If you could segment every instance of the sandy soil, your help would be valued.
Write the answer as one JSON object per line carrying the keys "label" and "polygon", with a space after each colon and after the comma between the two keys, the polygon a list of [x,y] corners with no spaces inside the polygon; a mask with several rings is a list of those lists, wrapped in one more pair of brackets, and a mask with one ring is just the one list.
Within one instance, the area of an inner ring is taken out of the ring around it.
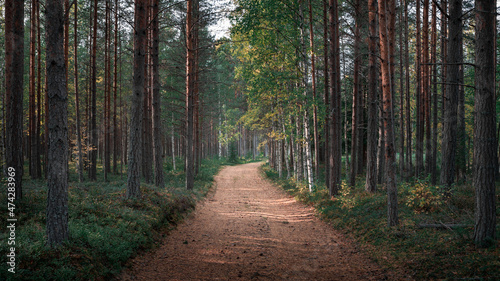
{"label": "sandy soil", "polygon": [[381,269],[339,232],[315,217],[313,209],[297,202],[283,191],[263,178],[259,170],[260,162],[242,165],[225,167],[216,177],[216,189],[197,208],[185,222],[167,236],[159,248],[136,258],[131,262],[131,268],[126,270],[118,279],[122,280],[360,280],[397,280],[394,275]]}

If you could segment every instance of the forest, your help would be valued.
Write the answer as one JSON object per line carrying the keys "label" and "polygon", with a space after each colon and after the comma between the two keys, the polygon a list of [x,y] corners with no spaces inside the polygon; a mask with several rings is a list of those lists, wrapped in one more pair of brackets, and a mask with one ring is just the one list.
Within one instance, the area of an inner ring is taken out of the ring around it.
{"label": "forest", "polygon": [[0,161],[3,172],[1,251],[0,280],[109,280],[131,266],[129,260],[159,245],[166,230],[171,231],[205,197],[210,198],[223,184],[219,174],[245,163],[258,162],[260,174],[299,201],[314,208],[316,216],[354,239],[379,266],[393,273],[394,280],[462,279],[493,280],[500,278],[499,205],[500,72],[496,61],[500,43],[496,0],[192,0],[2,0],[0,7],[0,81]]}

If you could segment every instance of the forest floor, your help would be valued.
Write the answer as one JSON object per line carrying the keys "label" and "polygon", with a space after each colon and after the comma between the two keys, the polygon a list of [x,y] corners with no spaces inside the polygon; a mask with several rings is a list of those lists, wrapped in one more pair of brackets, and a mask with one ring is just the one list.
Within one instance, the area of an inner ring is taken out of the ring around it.
{"label": "forest floor", "polygon": [[216,176],[213,190],[184,223],[168,234],[157,249],[145,253],[131,260],[128,268],[117,278],[121,280],[397,280],[406,279],[379,266],[357,247],[353,241],[315,216],[314,209],[298,202],[284,191],[263,178],[259,167],[262,163],[252,163],[236,166],[227,166]]}

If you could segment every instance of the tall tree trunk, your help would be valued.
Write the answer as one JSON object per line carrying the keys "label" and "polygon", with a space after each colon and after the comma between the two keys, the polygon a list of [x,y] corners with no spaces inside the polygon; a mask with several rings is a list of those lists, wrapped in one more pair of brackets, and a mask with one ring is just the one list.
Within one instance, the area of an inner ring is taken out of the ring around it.
{"label": "tall tree trunk", "polygon": [[54,247],[61,245],[64,240],[68,239],[68,134],[67,109],[66,64],[64,54],[64,37],[63,33],[64,15],[63,0],[47,0],[46,5],[47,44],[46,55],[47,79],[47,90],[49,109],[49,117],[48,121],[49,125],[48,175],[47,216],[47,242],[49,246]]}
{"label": "tall tree trunk", "polygon": [[79,92],[78,84],[79,86],[78,75],[78,32],[77,34],[78,28],[78,6],[75,2],[74,19],[74,76],[75,98],[76,122],[76,138],[78,153],[78,165],[77,169],[79,177],[79,181],[82,182],[84,181],[83,170],[83,163],[82,142],[81,144],[82,137],[80,123],[81,123],[80,119]]}
{"label": "tall tree trunk", "polygon": [[436,2],[433,2],[432,7],[432,28],[431,32],[432,36],[431,51],[432,60],[431,58],[432,70],[432,88],[433,110],[432,112],[433,116],[432,147],[432,151],[430,157],[429,166],[431,177],[431,182],[433,185],[437,184],[437,153],[438,121],[438,104],[437,81],[437,77],[438,75],[436,62],[437,64],[437,7]]}
{"label": "tall tree trunk", "polygon": [[24,0],[6,0],[5,5],[5,81],[6,103],[6,166],[15,169],[15,193],[16,199],[22,199],[23,153],[23,87],[24,78],[23,76],[24,60]]}
{"label": "tall tree trunk", "polygon": [[[311,145],[310,141],[309,122],[309,106],[306,104],[304,104],[303,127],[304,125],[304,136],[305,144],[304,142],[305,156],[305,170],[306,178],[308,183],[309,191],[312,192],[313,184],[313,177]],[[302,65],[302,82],[304,89],[303,93],[307,101],[308,91],[307,92],[308,85],[309,74],[308,63],[308,57],[306,51],[305,42],[305,38],[306,34],[304,25],[305,21],[303,2],[305,2],[301,0],[299,7],[299,14],[301,19],[300,28],[301,37],[300,39],[302,51],[301,53],[303,57]],[[281,147],[280,150],[281,153]]]}
{"label": "tall tree trunk", "polygon": [[199,12],[199,1],[195,1],[193,4],[194,40],[194,50],[195,48],[194,57],[195,55],[194,64],[194,81],[194,98],[193,127],[194,131],[193,134],[194,138],[193,143],[194,172],[194,176],[198,175],[200,163],[200,154],[201,150],[200,145],[200,137],[201,133],[200,128],[200,106],[199,83],[199,19],[200,21]]}
{"label": "tall tree trunk", "polygon": [[[37,45],[37,51],[38,53],[37,60],[37,115],[36,136],[37,152],[36,150],[37,155],[35,160],[37,168],[36,169],[38,173],[37,178],[42,178],[42,170],[41,161],[40,157],[43,149],[42,148],[40,137],[41,135],[41,126],[42,122],[41,115],[42,110],[41,103],[42,105],[41,96],[42,87],[41,84],[42,79],[41,72],[42,74],[41,51],[41,46],[40,9],[40,4],[39,0],[36,0],[36,11]],[[46,155],[46,150],[43,154]]]}
{"label": "tall tree trunk", "polygon": [[415,173],[416,177],[420,177],[423,169],[423,125],[423,99],[422,75],[423,69],[422,62],[421,26],[421,1],[417,1],[416,8],[416,52],[416,87],[416,135],[415,156],[416,160],[415,169]]}
{"label": "tall tree trunk", "polygon": [[399,90],[400,94],[399,111],[400,123],[399,121],[400,149],[399,168],[400,176],[404,175],[405,153],[405,133],[404,112],[404,97],[405,93],[404,74],[404,63],[403,56],[404,50],[403,41],[404,33],[403,31],[404,27],[403,4],[403,0],[400,0],[400,7],[399,11],[400,15],[399,20],[399,25],[400,29],[399,34],[399,77],[400,85]]}
{"label": "tall tree trunk", "polygon": [[367,100],[368,106],[367,143],[367,165],[365,189],[372,194],[376,191],[377,177],[377,132],[378,128],[377,121],[377,115],[378,107],[377,103],[378,99],[378,78],[379,76],[377,64],[378,56],[378,44],[377,35],[378,31],[377,20],[378,15],[377,10],[378,5],[377,0],[368,0],[369,20],[369,79],[368,96]]}
{"label": "tall tree trunk", "polygon": [[496,1],[475,0],[475,17],[476,23],[475,32],[475,52],[476,56],[475,87],[475,101],[474,110],[476,114],[474,120],[474,164],[473,183],[475,188],[476,198],[475,223],[474,240],[480,246],[486,246],[495,239],[496,215],[495,177],[497,165],[496,136],[496,108],[495,85],[495,70],[496,64],[495,59]]}
{"label": "tall tree trunk", "polygon": [[358,140],[358,129],[360,125],[361,108],[359,102],[361,96],[359,76],[361,60],[360,53],[360,45],[361,37],[360,33],[361,25],[361,7],[360,0],[356,0],[354,4],[355,16],[354,46],[354,61],[353,86],[352,113],[351,136],[351,157],[350,176],[349,185],[354,188],[355,184],[356,176],[358,173],[357,168],[358,158],[362,156],[357,154],[359,150],[358,145],[359,145]]}
{"label": "tall tree trunk", "polygon": [[193,151],[194,145],[194,138],[193,134],[194,126],[194,97],[195,75],[195,66],[194,31],[193,10],[193,0],[187,0],[186,25],[186,50],[187,54],[186,59],[186,148],[185,156],[186,182],[186,188],[189,190],[194,188],[194,155]]}
{"label": "tall tree trunk", "polygon": [[103,110],[104,132],[103,139],[104,153],[104,163],[103,167],[104,177],[104,181],[108,181],[108,174],[110,170],[110,161],[109,138],[109,110],[110,84],[110,44],[110,37],[111,39],[110,30],[110,13],[109,0],[105,0],[105,31],[104,62],[105,66],[104,77],[104,106]]}
{"label": "tall tree trunk", "polygon": [[339,41],[338,7],[338,2],[335,0],[329,0],[329,22],[330,44],[330,54],[329,59],[330,69],[329,106],[328,112],[329,132],[329,147],[328,151],[329,171],[329,192],[330,196],[335,196],[340,188],[341,180],[341,149],[342,145],[341,134],[341,114],[340,110],[341,104],[340,100],[341,96],[340,86]]}
{"label": "tall tree trunk", "polygon": [[38,174],[37,169],[36,163],[37,151],[36,153],[38,147],[36,141],[36,127],[37,123],[36,116],[36,94],[35,96],[36,89],[35,87],[36,83],[35,79],[36,67],[36,21],[35,19],[36,15],[36,1],[31,1],[30,22],[30,33],[29,64],[29,132],[28,145],[29,167],[29,173],[32,179],[36,179]]}
{"label": "tall tree trunk", "polygon": [[133,93],[131,98],[130,113],[130,127],[128,151],[128,160],[127,198],[137,198],[141,196],[140,183],[140,167],[142,154],[141,145],[142,122],[144,95],[144,87],[145,79],[144,75],[145,65],[145,58],[147,37],[147,6],[148,0],[135,0],[135,5],[134,12],[135,16],[134,51],[134,64]]}
{"label": "tall tree trunk", "polygon": [[429,0],[424,0],[423,15],[423,61],[423,95],[424,99],[423,106],[424,113],[423,115],[424,119],[425,137],[425,171],[426,177],[430,172],[431,162],[431,151],[432,147],[431,142],[431,120],[430,116],[431,112],[431,82],[431,67],[429,64],[429,20]]}
{"label": "tall tree trunk", "polygon": [[411,115],[410,92],[410,86],[409,55],[409,36],[408,25],[409,27],[408,18],[408,0],[405,0],[404,12],[405,12],[405,65],[406,92],[406,137],[407,143],[406,150],[407,161],[406,168],[407,170],[406,177],[409,178],[413,172],[413,164],[412,157],[413,159],[412,144],[412,136]]}
{"label": "tall tree trunk", "polygon": [[310,41],[311,55],[311,66],[312,82],[313,102],[314,100],[313,109],[314,145],[314,172],[317,179],[319,171],[319,141],[317,109],[317,105],[316,82],[316,67],[314,45],[314,36],[312,8],[312,0],[309,0],[308,4],[309,16]]}
{"label": "tall tree trunk", "polygon": [[146,63],[144,77],[145,78],[144,87],[143,119],[142,154],[142,163],[141,167],[142,175],[147,183],[151,184],[154,182],[153,169],[153,152],[152,119],[152,95],[151,78],[152,74],[151,63],[151,45],[152,41],[151,37],[152,33],[149,24],[152,18],[150,6],[150,1],[148,0],[147,3],[147,20],[148,24],[146,36],[146,52],[145,59]]}
{"label": "tall tree trunk", "polygon": [[462,25],[462,0],[450,0],[449,5],[449,32],[447,54],[447,82],[445,109],[443,124],[442,153],[442,160],[440,182],[449,188],[454,183],[455,177],[455,164],[457,144],[457,111],[459,90],[460,74],[460,64],[462,64],[463,56],[459,47],[463,44]]}
{"label": "tall tree trunk", "polygon": [[152,62],[153,74],[152,72],[153,86],[153,115],[154,152],[155,174],[155,185],[158,187],[164,187],[163,165],[162,137],[161,107],[160,83],[159,74],[159,25],[158,21],[159,5],[159,0],[152,0],[152,31],[153,35]]}
{"label": "tall tree trunk", "polygon": [[119,4],[118,0],[115,0],[115,5],[114,14],[115,18],[114,27],[114,70],[113,93],[114,97],[113,98],[113,131],[113,170],[114,174],[118,174],[118,169],[117,165],[118,159],[120,156],[121,152],[119,148],[120,138],[120,134],[118,134],[117,109],[117,103],[118,81],[118,21],[118,16]]}
{"label": "tall tree trunk", "polygon": [[97,131],[97,122],[96,118],[97,112],[96,108],[97,90],[97,86],[96,82],[97,78],[97,65],[96,61],[97,43],[97,32],[98,0],[94,0],[93,17],[93,27],[92,46],[92,50],[91,54],[92,58],[91,96],[90,100],[90,125],[89,123],[90,131],[90,156],[89,178],[92,182],[97,180],[97,148],[98,144]]}
{"label": "tall tree trunk", "polygon": [[392,98],[393,96],[393,89],[392,84],[393,76],[391,72],[391,57],[394,53],[394,49],[390,42],[394,42],[394,28],[395,6],[394,0],[380,0],[378,4],[379,8],[379,14],[380,30],[379,28],[380,40],[381,70],[382,76],[383,100],[383,115],[385,135],[385,142],[386,184],[388,199],[388,226],[394,226],[398,224],[397,201],[397,193],[395,171],[396,163],[395,159],[394,138],[393,130],[394,126],[394,118]]}
{"label": "tall tree trunk", "polygon": [[[323,46],[324,68],[324,98],[325,108],[330,109],[329,95],[330,91],[329,89],[330,85],[329,76],[330,78],[329,69],[329,57],[330,53],[329,48],[329,18],[328,20],[329,12],[329,4],[327,0],[323,0]],[[329,126],[329,117],[327,114],[324,124],[324,150],[325,172],[326,186],[329,191],[331,189],[330,180],[330,173],[329,154],[330,156],[329,147],[330,147],[329,142],[330,131]],[[293,146],[293,142],[291,140],[291,146]]]}

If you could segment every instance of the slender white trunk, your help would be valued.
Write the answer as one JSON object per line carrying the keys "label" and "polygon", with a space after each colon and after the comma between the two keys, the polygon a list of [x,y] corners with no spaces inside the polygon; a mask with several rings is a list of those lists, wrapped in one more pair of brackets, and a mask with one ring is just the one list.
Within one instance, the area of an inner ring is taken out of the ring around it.
{"label": "slender white trunk", "polygon": [[310,144],[309,131],[309,123],[308,121],[309,119],[307,110],[305,110],[304,115],[304,127],[305,143],[305,152],[306,162],[305,160],[306,166],[307,176],[309,191],[312,192],[313,182],[312,161],[312,156]]}

